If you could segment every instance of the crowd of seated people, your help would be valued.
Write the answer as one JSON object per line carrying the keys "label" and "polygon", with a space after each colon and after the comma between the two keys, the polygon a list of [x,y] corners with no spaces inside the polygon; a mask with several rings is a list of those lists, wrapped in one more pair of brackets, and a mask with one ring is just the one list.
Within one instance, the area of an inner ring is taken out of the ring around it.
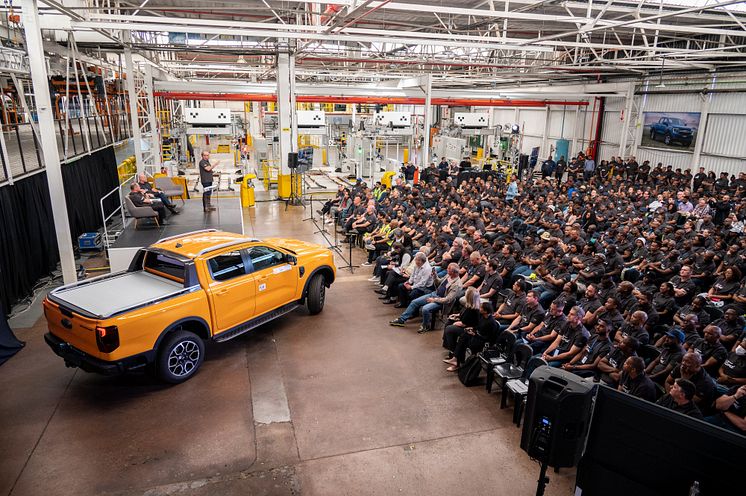
{"label": "crowd of seated people", "polygon": [[362,236],[381,300],[403,310],[390,324],[401,327],[422,316],[419,333],[432,330],[439,314],[446,322],[443,338],[449,370],[458,370],[468,349],[476,353],[508,331],[548,363],[675,410],[698,417],[737,432],[746,433],[746,285],[742,276],[746,267],[746,172],[736,176],[696,173],[617,158],[587,168],[582,153],[555,171],[542,168],[545,178],[506,179],[496,172],[463,175],[439,163],[422,171],[417,185],[398,178],[390,189],[378,183],[372,188],[359,181],[352,189],[343,188],[323,212],[331,214],[343,234]]}

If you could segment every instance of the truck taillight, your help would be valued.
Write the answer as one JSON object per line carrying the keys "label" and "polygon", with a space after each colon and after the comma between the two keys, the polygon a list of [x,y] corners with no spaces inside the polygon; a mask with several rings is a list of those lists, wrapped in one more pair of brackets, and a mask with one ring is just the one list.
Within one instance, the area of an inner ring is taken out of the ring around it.
{"label": "truck taillight", "polygon": [[96,342],[99,350],[104,353],[110,353],[117,349],[120,344],[118,330],[117,326],[110,326],[106,327],[96,327]]}

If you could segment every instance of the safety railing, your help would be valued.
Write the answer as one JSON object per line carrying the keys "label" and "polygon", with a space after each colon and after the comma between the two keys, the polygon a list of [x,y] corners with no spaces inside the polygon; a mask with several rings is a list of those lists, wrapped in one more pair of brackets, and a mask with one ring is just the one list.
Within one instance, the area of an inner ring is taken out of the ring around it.
{"label": "safety railing", "polygon": [[[116,240],[123,230],[125,225],[125,214],[123,204],[123,189],[129,186],[130,182],[134,179],[136,174],[134,174],[124,179],[120,184],[105,195],[100,200],[100,209],[102,217],[103,233],[102,239],[104,246],[108,249]],[[116,194],[116,206],[112,211],[107,214],[105,206],[107,199],[111,198]],[[116,225],[112,222],[110,227],[110,222],[118,215],[121,219],[120,229],[116,229]]]}
{"label": "safety railing", "polygon": [[[131,123],[127,113],[122,114],[81,116],[55,120],[55,137],[60,158],[63,163],[70,162],[81,156],[132,137]],[[14,181],[25,175],[45,168],[40,144],[32,123],[2,122],[0,126],[0,186]]]}

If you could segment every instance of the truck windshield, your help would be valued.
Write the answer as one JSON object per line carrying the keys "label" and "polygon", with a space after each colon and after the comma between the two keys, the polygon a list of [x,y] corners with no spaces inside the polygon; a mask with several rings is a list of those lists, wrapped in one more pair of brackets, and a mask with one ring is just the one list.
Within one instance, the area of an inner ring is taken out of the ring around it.
{"label": "truck windshield", "polygon": [[176,259],[160,253],[147,251],[145,256],[144,265],[144,269],[149,272],[180,282],[184,282],[184,273],[185,267],[184,263]]}
{"label": "truck windshield", "polygon": [[672,125],[680,126],[684,126],[684,122],[681,120],[677,118],[672,118],[671,117],[670,122]]}

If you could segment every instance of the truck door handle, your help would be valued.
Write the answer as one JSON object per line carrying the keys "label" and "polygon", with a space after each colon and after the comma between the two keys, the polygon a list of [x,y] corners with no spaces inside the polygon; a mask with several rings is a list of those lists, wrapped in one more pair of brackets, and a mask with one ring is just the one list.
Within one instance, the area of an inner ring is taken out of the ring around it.
{"label": "truck door handle", "polygon": [[229,291],[226,289],[223,289],[216,291],[215,295],[223,295],[227,293]]}

